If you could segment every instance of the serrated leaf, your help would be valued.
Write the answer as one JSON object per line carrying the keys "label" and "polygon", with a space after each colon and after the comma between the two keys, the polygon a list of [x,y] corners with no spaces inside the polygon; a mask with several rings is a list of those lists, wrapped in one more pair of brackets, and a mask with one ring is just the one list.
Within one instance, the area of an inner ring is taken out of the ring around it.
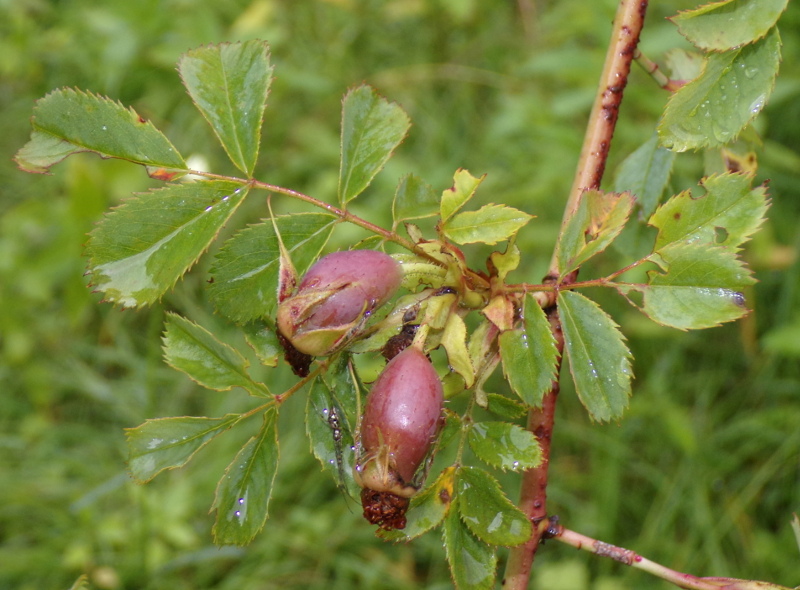
{"label": "serrated leaf", "polygon": [[569,360],[570,369],[579,398],[594,420],[605,421],[619,418],[628,404],[631,388],[632,371],[630,361],[630,353],[616,323],[594,302],[582,295],[572,291],[561,291],[557,298],[565,344],[565,352]]}
{"label": "serrated leaf", "polygon": [[701,75],[674,93],[667,106],[658,127],[661,144],[670,149],[681,152],[686,150],[720,146],[735,139],[742,130],[762,109],[772,91],[780,60],[780,40],[777,29],[773,29],[764,39],[736,50],[709,55]]}
{"label": "serrated leaf", "polygon": [[394,541],[409,541],[420,536],[440,524],[448,512],[450,508],[453,495],[456,471],[454,467],[448,467],[441,472],[434,483],[426,488],[421,492],[412,497],[406,517],[406,527],[402,529],[395,529],[390,531],[378,530],[378,536],[384,539]]}
{"label": "serrated leaf", "polygon": [[248,189],[240,184],[220,181],[205,181],[169,186],[138,195],[122,204],[105,217],[91,234],[86,250],[92,286],[103,292],[108,300],[126,307],[136,307],[156,301],[192,266],[207,248],[247,194]]}
{"label": "serrated leaf", "polygon": [[274,227],[272,221],[250,226],[238,232],[220,249],[211,272],[214,281],[209,287],[209,295],[217,310],[229,319],[240,323],[274,315],[277,303],[280,246],[275,227],[280,231],[286,249],[292,257],[293,264],[299,273],[303,274],[316,259],[325,245],[337,219],[324,213],[306,213],[276,217]]}
{"label": "serrated leaf", "polygon": [[670,177],[676,154],[658,145],[658,137],[654,135],[627,157],[618,168],[615,180],[615,192],[622,192],[628,191],[635,196],[637,202],[641,208],[641,213],[645,218],[650,216],[657,206],[666,187]]}
{"label": "serrated leaf", "polygon": [[582,194],[577,210],[570,218],[560,234],[557,246],[558,268],[562,276],[578,268],[590,258],[602,252],[621,232],[631,213],[635,201],[629,193],[606,193],[594,190],[586,190]]}
{"label": "serrated leaf", "polygon": [[705,61],[703,55],[695,51],[688,51],[684,49],[674,48],[666,52],[664,57],[666,66],[673,80],[682,80],[686,81],[694,79],[700,75]]}
{"label": "serrated leaf", "polygon": [[306,408],[306,430],[313,454],[320,462],[322,466],[333,478],[339,487],[347,491],[350,496],[357,499],[362,489],[354,482],[353,465],[355,461],[355,426],[358,414],[358,390],[346,358],[343,354],[326,374],[324,379],[320,377],[316,379],[309,395]]}
{"label": "serrated leaf", "polygon": [[498,416],[509,420],[513,420],[522,417],[528,411],[526,406],[503,395],[493,393],[489,393],[487,396],[488,405],[487,409],[491,412]]}
{"label": "serrated leaf", "polygon": [[519,265],[521,257],[519,248],[513,243],[510,243],[504,253],[494,252],[490,255],[489,259],[494,269],[499,280],[504,282],[508,273],[516,269]]}
{"label": "serrated leaf", "polygon": [[126,439],[129,457],[128,464],[131,475],[138,481],[142,483],[149,481],[163,470],[181,467],[191,459],[195,453],[218,435],[235,425],[242,417],[238,414],[229,414],[219,418],[195,417],[179,417],[148,420],[138,427],[126,430]]}
{"label": "serrated leaf", "polygon": [[454,175],[453,186],[443,192],[440,204],[440,211],[441,223],[445,223],[467,203],[474,195],[478,187],[484,179],[485,175],[478,178],[473,177],[467,170],[462,169],[458,169]]}
{"label": "serrated leaf", "polygon": [[277,335],[274,325],[263,320],[258,320],[243,326],[244,335],[247,342],[253,350],[261,363],[266,366],[275,368],[278,364],[278,359],[284,352]]}
{"label": "serrated leaf", "polygon": [[468,434],[468,440],[470,447],[478,458],[490,465],[501,469],[520,470],[530,469],[539,465],[542,459],[541,449],[535,436],[530,432],[517,425],[504,422],[487,421],[473,424]]}
{"label": "serrated leaf", "polygon": [[533,218],[533,216],[513,208],[501,205],[490,204],[482,207],[478,210],[458,213],[444,223],[442,228],[445,235],[451,240],[459,244],[482,243],[493,245],[500,241],[508,239],[516,233]]}
{"label": "serrated leaf", "polygon": [[706,191],[705,195],[693,198],[688,190],[673,197],[660,207],[650,219],[649,224],[659,229],[655,250],[659,249],[670,243],[677,242],[716,244],[736,248],[758,229],[763,220],[767,207],[766,191],[764,187],[750,188],[752,179],[750,175],[729,173],[709,177],[700,182]]}
{"label": "serrated leaf", "polygon": [[788,0],[726,0],[707,4],[693,10],[682,11],[670,19],[678,26],[681,34],[697,47],[709,51],[725,51],[750,43],[765,36],[774,25],[788,4]]}
{"label": "serrated leaf", "polygon": [[210,389],[221,391],[227,391],[234,387],[242,387],[255,396],[268,396],[269,392],[264,385],[254,382],[246,371],[248,364],[247,360],[231,347],[221,342],[205,329],[182,317],[168,312],[163,345],[165,361],[174,368],[185,373],[196,382]]}
{"label": "serrated leaf", "polygon": [[364,85],[349,91],[343,101],[341,141],[341,161],[338,192],[340,204],[344,205],[358,195],[367,187],[389,158],[394,150],[403,140],[410,126],[410,120],[401,107],[379,96],[371,87]]}
{"label": "serrated leaf", "polygon": [[459,511],[452,508],[444,519],[443,536],[447,560],[450,567],[451,576],[457,589],[462,590],[489,590],[494,588],[497,563],[496,551],[493,547],[477,539],[459,517]]}
{"label": "serrated leaf", "polygon": [[50,167],[72,154],[83,152],[93,152],[105,158],[117,158],[146,166],[149,175],[167,181],[186,168],[184,160],[166,137],[149,122],[136,113],[132,108],[126,108],[116,101],[78,90],[60,88],[36,102],[31,120],[33,130],[30,141],[18,151],[14,158],[18,166],[24,171],[38,173],[47,173]]}
{"label": "serrated leaf", "polygon": [[626,295],[632,291],[644,293],[642,311],[657,323],[681,329],[699,329],[717,326],[721,323],[738,319],[747,313],[744,296],[741,291],[746,286],[755,282],[749,271],[731,250],[700,243],[674,243],[658,251],[659,262],[668,272],[649,271],[649,285],[621,285],[616,288]]}
{"label": "serrated leaf", "polygon": [[474,381],[475,374],[466,343],[466,327],[462,318],[457,313],[450,313],[447,319],[441,339],[441,344],[447,352],[449,365],[459,374],[463,377],[467,388],[471,387]]}
{"label": "serrated leaf", "polygon": [[264,422],[258,434],[250,439],[242,448],[227,468],[225,474],[218,484],[212,509],[216,509],[217,515],[213,531],[215,543],[242,545],[249,543],[262,528],[268,516],[268,506],[278,465],[279,451],[276,423],[277,413],[274,409],[265,413]]}
{"label": "serrated leaf", "polygon": [[393,217],[393,226],[395,227],[404,220],[418,219],[435,216],[439,208],[439,198],[432,187],[413,174],[403,176],[398,186],[394,197],[392,209]]}
{"label": "serrated leaf", "polygon": [[483,541],[492,545],[513,546],[526,542],[530,538],[532,527],[529,519],[505,495],[496,480],[484,470],[473,467],[462,467],[457,472],[456,480],[457,506],[462,519],[473,534]]}
{"label": "serrated leaf", "polygon": [[549,390],[556,375],[555,370],[558,353],[549,323],[542,309],[531,295],[526,295],[523,305],[523,322],[522,329],[510,330],[499,335],[499,344],[504,373],[512,389],[529,407],[540,407],[545,392]]}
{"label": "serrated leaf", "polygon": [[178,68],[185,87],[200,111],[209,123],[233,163],[249,177],[253,173],[258,155],[262,121],[272,76],[267,43],[253,40],[242,43],[225,43],[201,47],[187,52],[179,61]]}

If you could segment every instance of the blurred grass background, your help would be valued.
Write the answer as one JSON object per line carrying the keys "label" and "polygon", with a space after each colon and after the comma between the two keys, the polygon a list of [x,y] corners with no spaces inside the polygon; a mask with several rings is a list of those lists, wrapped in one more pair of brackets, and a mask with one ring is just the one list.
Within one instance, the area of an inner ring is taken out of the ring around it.
{"label": "blurred grass background", "polygon": [[[118,2],[90,0],[0,0],[0,345],[0,589],[66,588],[83,572],[101,589],[448,588],[450,584],[438,533],[401,547],[383,544],[319,469],[303,436],[303,399],[293,400],[282,410],[282,457],[267,527],[249,548],[213,547],[208,513],[217,479],[248,433],[235,431],[221,438],[183,469],[161,475],[145,487],[134,484],[125,473],[124,429],[161,415],[219,415],[252,407],[244,392],[206,392],[161,362],[160,339],[164,310],[176,310],[236,341],[238,337],[210,309],[203,296],[207,256],[161,304],[139,311],[119,312],[85,287],[82,243],[101,213],[134,192],[157,185],[136,167],[91,156],[72,156],[46,177],[19,173],[10,159],[27,139],[33,102],[55,87],[74,86],[118,99],[154,121],[186,156],[203,155],[215,171],[233,171],[182,89],[174,65],[183,51],[205,43],[260,38],[270,41],[275,69],[257,177],[331,200],[336,191],[340,99],[347,88],[366,81],[410,112],[412,133],[356,209],[374,222],[390,223],[388,200],[400,175],[412,171],[442,191],[458,166],[488,177],[478,193],[482,202],[504,202],[538,215],[519,238],[526,257],[516,279],[537,282],[545,270],[573,172],[616,4],[613,0],[526,0],[495,2],[472,0],[153,0]],[[567,386],[560,401],[550,487],[551,510],[570,528],[631,549],[671,567],[696,574],[766,579],[789,586],[800,584],[800,555],[788,522],[800,508],[800,132],[800,8],[793,2],[782,22],[785,59],[775,93],[757,127],[763,139],[758,180],[769,179],[773,202],[768,222],[744,252],[761,281],[747,297],[755,313],[735,325],[688,334],[659,328],[613,297],[597,294],[623,326],[635,355],[636,382],[630,410],[620,424],[592,425]],[[551,542],[538,553],[534,586],[561,590],[663,588],[666,584]],[[650,136],[667,96],[636,68],[626,94],[606,179],[610,184],[615,165]],[[694,4],[679,0],[651,4],[641,48],[653,59],[684,42],[665,17]],[[697,155],[679,155],[673,191],[693,186],[703,172]],[[235,227],[265,214],[264,201],[254,194],[235,220]],[[287,374],[262,374],[276,390]],[[512,499],[518,494],[515,478],[504,479]]]}

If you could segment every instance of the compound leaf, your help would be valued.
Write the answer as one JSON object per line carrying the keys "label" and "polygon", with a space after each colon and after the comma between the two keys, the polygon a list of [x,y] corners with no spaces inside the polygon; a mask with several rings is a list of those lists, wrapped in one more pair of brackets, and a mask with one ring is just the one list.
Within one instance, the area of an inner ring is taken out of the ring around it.
{"label": "compound leaf", "polygon": [[265,396],[270,394],[263,385],[255,383],[246,372],[248,361],[231,347],[219,341],[209,332],[200,326],[176,314],[167,313],[167,325],[163,341],[165,361],[170,365],[186,374],[195,381],[207,388],[219,391],[227,391],[234,387],[243,387],[253,395]]}
{"label": "compound leaf", "polygon": [[726,0],[707,4],[696,9],[683,11],[671,19],[678,27],[682,35],[698,48],[710,51],[726,51],[752,42],[765,36],[774,25],[788,4],[788,0]]}
{"label": "compound leaf", "polygon": [[619,418],[627,406],[631,390],[631,380],[632,374],[629,351],[616,323],[594,302],[582,295],[572,291],[561,291],[558,296],[558,304],[564,337],[566,353],[578,396],[593,418],[598,421],[606,421]]}
{"label": "compound leaf", "polygon": [[348,92],[343,101],[341,141],[341,161],[339,181],[339,202],[344,205],[363,191],[371,182],[404,138],[410,126],[410,120],[401,107],[379,96],[371,87],[363,85]]}
{"label": "compound leaf", "polygon": [[503,365],[503,371],[513,391],[530,407],[540,407],[545,392],[551,387],[555,374],[557,351],[549,323],[543,311],[534,298],[529,295],[524,298],[523,309],[523,322],[522,329],[516,329],[503,332],[499,337],[500,352]]}
{"label": "compound leaf", "polygon": [[132,476],[141,483],[149,481],[162,471],[183,466],[193,457],[196,452],[217,436],[237,423],[242,417],[238,414],[229,414],[219,418],[195,417],[179,417],[148,420],[138,427],[126,430],[126,439],[129,455],[128,465]]}
{"label": "compound leaf", "polygon": [[742,130],[762,109],[772,91],[780,60],[780,40],[777,29],[773,28],[766,37],[752,44],[734,50],[709,55],[701,75],[674,93],[667,106],[658,127],[660,141],[665,147],[679,152],[694,149],[720,146],[734,139]]}
{"label": "compound leaf", "polygon": [[242,448],[227,468],[217,487],[213,507],[218,511],[213,531],[216,544],[243,545],[249,543],[262,528],[268,516],[268,506],[278,465],[279,450],[276,423],[277,412],[273,408],[265,413],[264,422],[258,434],[251,438]]}
{"label": "compound leaf", "polygon": [[218,254],[211,272],[213,281],[209,288],[210,297],[219,312],[233,321],[240,323],[274,315],[277,304],[278,272],[281,252],[279,237],[276,233],[275,228],[279,231],[287,252],[292,255],[292,261],[299,274],[303,274],[316,259],[327,241],[337,219],[325,213],[303,213],[276,217],[274,221],[250,226],[237,232],[223,247]]}
{"label": "compound leaf", "polygon": [[655,250],[674,242],[684,242],[714,244],[736,248],[758,229],[763,220],[767,207],[766,189],[762,186],[751,189],[752,175],[727,173],[709,177],[700,182],[707,192],[704,196],[694,198],[686,191],[669,199],[649,220],[649,224],[659,229]]}
{"label": "compound leaf", "polygon": [[242,43],[225,43],[201,47],[188,52],[179,60],[178,69],[184,84],[197,107],[210,124],[231,160],[241,170],[251,177],[258,157],[262,121],[272,76],[267,43],[253,40]]}
{"label": "compound leaf", "polygon": [[214,239],[245,197],[248,189],[240,184],[221,181],[205,181],[195,183],[177,184],[137,195],[109,213],[91,233],[86,249],[92,286],[104,293],[107,300],[129,307],[136,307],[156,301],[193,265]]}
{"label": "compound leaf", "polygon": [[473,424],[468,433],[468,440],[470,447],[478,458],[490,465],[501,469],[520,470],[528,469],[538,466],[542,459],[541,450],[535,436],[529,431],[524,429],[517,425],[504,422],[487,421]]}
{"label": "compound leaf", "polygon": [[83,152],[93,152],[105,158],[118,158],[145,166],[149,175],[162,180],[168,180],[187,168],[184,160],[166,137],[149,122],[136,113],[133,109],[122,106],[119,102],[75,89],[58,89],[36,102],[31,121],[33,129],[30,141],[18,151],[14,160],[23,171],[38,173],[47,173],[50,167],[72,154]]}
{"label": "compound leaf", "polygon": [[532,219],[531,215],[507,206],[492,204],[488,204],[475,211],[462,212],[455,215],[445,222],[442,227],[445,235],[457,244],[482,243],[492,245],[509,238],[515,234]]}

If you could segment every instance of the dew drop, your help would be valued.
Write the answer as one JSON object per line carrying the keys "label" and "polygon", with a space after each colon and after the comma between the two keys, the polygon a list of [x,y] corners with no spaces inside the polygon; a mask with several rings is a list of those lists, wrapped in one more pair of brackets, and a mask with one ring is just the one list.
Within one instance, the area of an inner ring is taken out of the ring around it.
{"label": "dew drop", "polygon": [[107,131],[107,126],[105,125],[103,125],[102,128],[103,131]]}
{"label": "dew drop", "polygon": [[755,67],[746,67],[744,71],[745,76],[749,79],[753,79],[758,73],[759,72],[759,68]]}
{"label": "dew drop", "polygon": [[237,510],[237,511],[234,512],[234,514],[237,518],[241,517],[241,512]]}

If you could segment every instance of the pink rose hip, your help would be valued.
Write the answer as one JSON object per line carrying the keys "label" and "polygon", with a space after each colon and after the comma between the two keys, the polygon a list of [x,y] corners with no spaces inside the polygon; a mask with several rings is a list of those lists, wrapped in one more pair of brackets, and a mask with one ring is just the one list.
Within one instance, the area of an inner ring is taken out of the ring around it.
{"label": "pink rose hip", "polygon": [[366,519],[387,529],[404,528],[408,499],[417,492],[413,478],[429,454],[440,426],[443,403],[442,385],[436,372],[425,354],[412,346],[402,351],[389,362],[374,384],[367,400],[360,430],[362,457],[357,466],[356,477],[363,487],[362,502]]}
{"label": "pink rose hip", "polygon": [[388,301],[399,287],[403,276],[400,264],[387,254],[369,250],[355,250],[338,252],[327,255],[312,266],[303,278],[295,294],[281,302],[278,309],[277,323],[280,333],[301,353],[314,356],[325,356],[340,348],[356,333],[370,313]]}

